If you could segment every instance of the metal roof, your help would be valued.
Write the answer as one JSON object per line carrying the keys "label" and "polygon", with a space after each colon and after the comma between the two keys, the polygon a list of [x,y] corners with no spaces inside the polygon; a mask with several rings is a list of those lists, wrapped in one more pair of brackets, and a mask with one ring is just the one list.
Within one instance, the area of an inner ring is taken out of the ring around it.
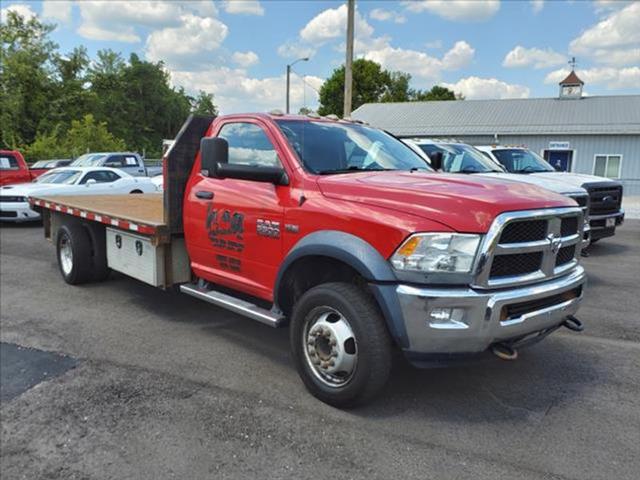
{"label": "metal roof", "polygon": [[352,113],[352,118],[365,121],[374,126],[385,129],[398,136],[442,136],[512,134],[529,135],[552,134],[640,134],[640,95],[622,95],[618,96],[591,96],[578,99],[542,98],[530,99],[472,100],[364,104]]}

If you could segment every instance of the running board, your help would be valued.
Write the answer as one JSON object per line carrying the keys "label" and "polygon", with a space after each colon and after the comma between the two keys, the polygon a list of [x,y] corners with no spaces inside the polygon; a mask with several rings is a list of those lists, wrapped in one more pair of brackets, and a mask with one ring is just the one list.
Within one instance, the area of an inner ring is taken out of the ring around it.
{"label": "running board", "polygon": [[195,297],[215,305],[260,322],[275,328],[281,326],[285,321],[285,317],[281,314],[262,308],[254,304],[237,298],[215,290],[202,290],[195,284],[184,284],[180,286],[181,292]]}

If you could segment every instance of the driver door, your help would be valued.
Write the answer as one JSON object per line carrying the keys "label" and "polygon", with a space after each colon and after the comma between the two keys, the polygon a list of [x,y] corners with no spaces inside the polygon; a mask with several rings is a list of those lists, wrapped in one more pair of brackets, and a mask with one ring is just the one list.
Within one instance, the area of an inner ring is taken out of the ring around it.
{"label": "driver door", "polygon": [[[272,291],[282,254],[282,241],[284,206],[288,193],[288,187],[249,180],[209,178],[195,171],[185,201],[185,230],[191,233],[185,236],[193,270],[198,276],[214,283],[241,291],[257,297],[272,300]],[[284,158],[275,139],[262,124],[255,120],[237,121],[232,120],[221,125],[217,136],[226,139],[229,145],[229,163],[248,165],[282,166],[280,158]]]}

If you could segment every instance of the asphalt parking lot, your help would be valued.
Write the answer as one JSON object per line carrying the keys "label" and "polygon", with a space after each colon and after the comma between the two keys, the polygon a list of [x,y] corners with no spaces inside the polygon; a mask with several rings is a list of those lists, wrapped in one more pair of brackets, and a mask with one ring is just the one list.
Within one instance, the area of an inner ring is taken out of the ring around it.
{"label": "asphalt parking lot", "polygon": [[[629,220],[614,237],[591,247],[591,257],[583,259],[591,282],[579,316],[587,325],[584,333],[559,332],[528,350],[514,363],[495,359],[450,369],[418,370],[399,364],[384,395],[371,406],[344,412],[318,402],[305,391],[289,359],[287,331],[270,328],[178,294],[162,292],[118,274],[105,283],[73,288],[62,283],[52,246],[43,239],[40,226],[0,226],[0,335],[4,378],[23,373],[33,380],[1,400],[0,476],[4,479],[255,478],[504,478],[637,479],[640,466],[640,220]],[[14,345],[52,352],[66,367],[51,375],[45,371],[31,372],[19,365],[24,351]]]}

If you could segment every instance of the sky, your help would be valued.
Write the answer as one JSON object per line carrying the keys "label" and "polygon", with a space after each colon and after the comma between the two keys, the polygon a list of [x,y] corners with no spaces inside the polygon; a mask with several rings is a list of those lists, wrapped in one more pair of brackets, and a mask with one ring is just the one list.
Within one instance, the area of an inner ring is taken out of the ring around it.
{"label": "sky", "polygon": [[[355,56],[376,61],[387,69],[411,73],[413,88],[427,89],[437,84],[446,86],[468,99],[553,97],[558,95],[558,82],[570,72],[568,61],[575,56],[586,95],[640,94],[640,1],[592,0],[547,1],[543,0],[430,0],[396,1],[356,0]],[[303,0],[219,1],[68,1],[64,0],[16,1],[1,0],[3,19],[8,9],[58,25],[51,37],[63,53],[83,44],[91,56],[104,47],[121,52],[126,58],[131,52],[151,61],[163,61],[175,86],[183,86],[190,94],[202,90],[213,93],[222,113],[284,109],[286,65],[306,56],[309,60],[295,63],[291,80],[291,110],[317,107],[317,93],[322,83],[345,58],[346,5],[344,1]]]}

